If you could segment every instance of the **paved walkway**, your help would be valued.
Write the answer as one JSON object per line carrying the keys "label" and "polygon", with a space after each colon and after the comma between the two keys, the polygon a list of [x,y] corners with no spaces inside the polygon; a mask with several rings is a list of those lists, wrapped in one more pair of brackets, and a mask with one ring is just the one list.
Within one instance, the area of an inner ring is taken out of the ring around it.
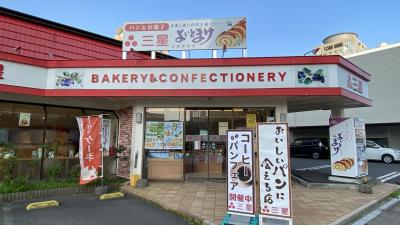
{"label": "paved walkway", "polygon": [[[369,203],[374,202],[384,197],[400,187],[398,185],[390,184],[385,184],[374,187],[374,194],[363,194],[358,192],[358,190],[338,189],[316,189],[306,188],[298,184],[293,182],[293,191],[294,225],[305,225],[316,224],[321,225],[330,223]],[[199,183],[189,182],[175,183],[153,182],[147,188],[137,189],[124,185],[123,190],[149,200],[156,202],[166,208],[180,211],[193,216],[199,217],[212,223],[219,224],[226,212],[226,196],[225,183]]]}

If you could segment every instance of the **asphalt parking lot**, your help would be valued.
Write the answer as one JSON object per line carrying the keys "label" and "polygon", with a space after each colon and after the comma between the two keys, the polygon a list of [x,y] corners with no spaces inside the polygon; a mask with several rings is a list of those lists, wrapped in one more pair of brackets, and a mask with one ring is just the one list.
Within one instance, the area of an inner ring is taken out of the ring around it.
{"label": "asphalt parking lot", "polygon": [[[368,164],[369,176],[373,177],[380,180],[385,183],[395,183],[400,182],[400,163],[396,162],[391,164],[387,164],[382,162],[376,161],[369,161]],[[322,171],[326,172],[330,171],[330,159],[321,159],[317,160],[308,158],[291,158],[291,167],[293,170],[310,171]]]}
{"label": "asphalt parking lot", "polygon": [[[117,199],[100,201],[92,194],[83,194],[85,195],[68,196],[53,198],[60,202],[60,206],[51,208],[37,209],[29,211],[25,210],[26,205],[31,202],[22,202],[10,204],[5,204],[1,205],[0,224],[9,225],[100,225],[111,225],[115,224],[138,225],[187,225],[189,224],[179,217],[167,211],[148,204],[139,199],[128,197]],[[34,200],[36,201],[44,201],[43,200]]]}

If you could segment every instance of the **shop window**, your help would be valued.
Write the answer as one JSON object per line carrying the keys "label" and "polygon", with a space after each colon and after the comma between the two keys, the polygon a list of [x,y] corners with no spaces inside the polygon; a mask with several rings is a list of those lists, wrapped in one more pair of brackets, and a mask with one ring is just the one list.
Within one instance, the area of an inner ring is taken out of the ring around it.
{"label": "shop window", "polygon": [[327,51],[333,49],[333,45],[328,46],[324,47],[324,50]]}
{"label": "shop window", "polygon": [[275,122],[274,111],[272,108],[236,108],[234,109],[233,110],[233,121],[234,129],[244,129],[248,128],[255,129],[256,127],[256,123],[259,122]]}
{"label": "shop window", "polygon": [[183,128],[184,114],[184,108],[147,108],[145,116],[145,149],[149,158],[182,158],[183,156],[182,152],[183,148],[183,138],[184,132]]}
{"label": "shop window", "polygon": [[10,154],[18,157],[19,158],[31,158],[34,151],[43,143],[43,139],[44,117],[45,115],[43,106],[29,105],[10,103],[6,103],[0,102],[0,144],[7,144],[11,145],[13,150]]}
{"label": "shop window", "polygon": [[45,157],[49,158],[55,158],[76,157],[79,150],[79,129],[77,123],[76,117],[84,115],[80,109],[71,108],[53,107],[46,107],[47,113],[46,141]]}
{"label": "shop window", "polygon": [[145,134],[144,132],[145,164],[144,177],[151,179],[164,179],[183,180],[183,145],[184,127],[183,129],[184,112],[184,108],[146,108],[145,115]]}
{"label": "shop window", "polygon": [[[61,177],[65,177],[68,169],[79,163],[77,157],[79,142],[79,129],[77,124],[76,117],[86,115],[108,114],[103,117],[109,119],[111,124],[110,135],[110,146],[115,146],[117,142],[118,118],[112,111],[84,110],[77,108],[60,107],[52,106],[0,102],[0,148],[2,149],[0,157],[5,157],[3,149],[7,149],[7,156],[16,156],[18,160],[18,175],[28,175],[31,179],[36,179],[40,177],[46,178],[46,171],[52,166],[57,164],[62,167]],[[37,160],[43,156],[44,160]],[[11,148],[4,148],[3,145]],[[0,170],[0,180],[2,175]],[[43,177],[38,175],[43,173]],[[38,164],[43,162],[42,166]]]}

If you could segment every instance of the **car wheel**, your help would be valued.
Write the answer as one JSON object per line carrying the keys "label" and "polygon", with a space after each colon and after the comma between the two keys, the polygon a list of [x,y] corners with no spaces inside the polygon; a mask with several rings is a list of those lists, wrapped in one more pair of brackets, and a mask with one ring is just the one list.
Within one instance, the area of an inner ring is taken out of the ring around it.
{"label": "car wheel", "polygon": [[389,163],[388,164],[393,162],[394,160],[393,156],[389,155],[384,155],[382,158],[382,159],[385,163]]}
{"label": "car wheel", "polygon": [[320,157],[320,153],[316,152],[315,151],[312,155],[312,158],[315,159],[319,159]]}

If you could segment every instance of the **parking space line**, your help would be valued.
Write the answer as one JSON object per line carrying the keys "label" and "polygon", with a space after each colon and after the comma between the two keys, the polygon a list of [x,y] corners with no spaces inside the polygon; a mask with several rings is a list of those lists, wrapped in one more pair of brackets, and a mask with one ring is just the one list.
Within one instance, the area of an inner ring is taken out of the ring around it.
{"label": "parking space line", "polygon": [[319,166],[305,168],[295,169],[296,170],[302,171],[313,170],[321,169],[325,168],[329,168],[331,166],[329,165],[323,165]]}
{"label": "parking space line", "polygon": [[393,173],[386,174],[382,176],[376,178],[378,179],[382,179],[388,177],[392,175],[397,174],[397,172],[391,172]]}
{"label": "parking space line", "polygon": [[389,177],[382,179],[381,182],[383,183],[387,181],[397,177],[400,176],[400,173],[396,173],[398,174],[395,174]]}

